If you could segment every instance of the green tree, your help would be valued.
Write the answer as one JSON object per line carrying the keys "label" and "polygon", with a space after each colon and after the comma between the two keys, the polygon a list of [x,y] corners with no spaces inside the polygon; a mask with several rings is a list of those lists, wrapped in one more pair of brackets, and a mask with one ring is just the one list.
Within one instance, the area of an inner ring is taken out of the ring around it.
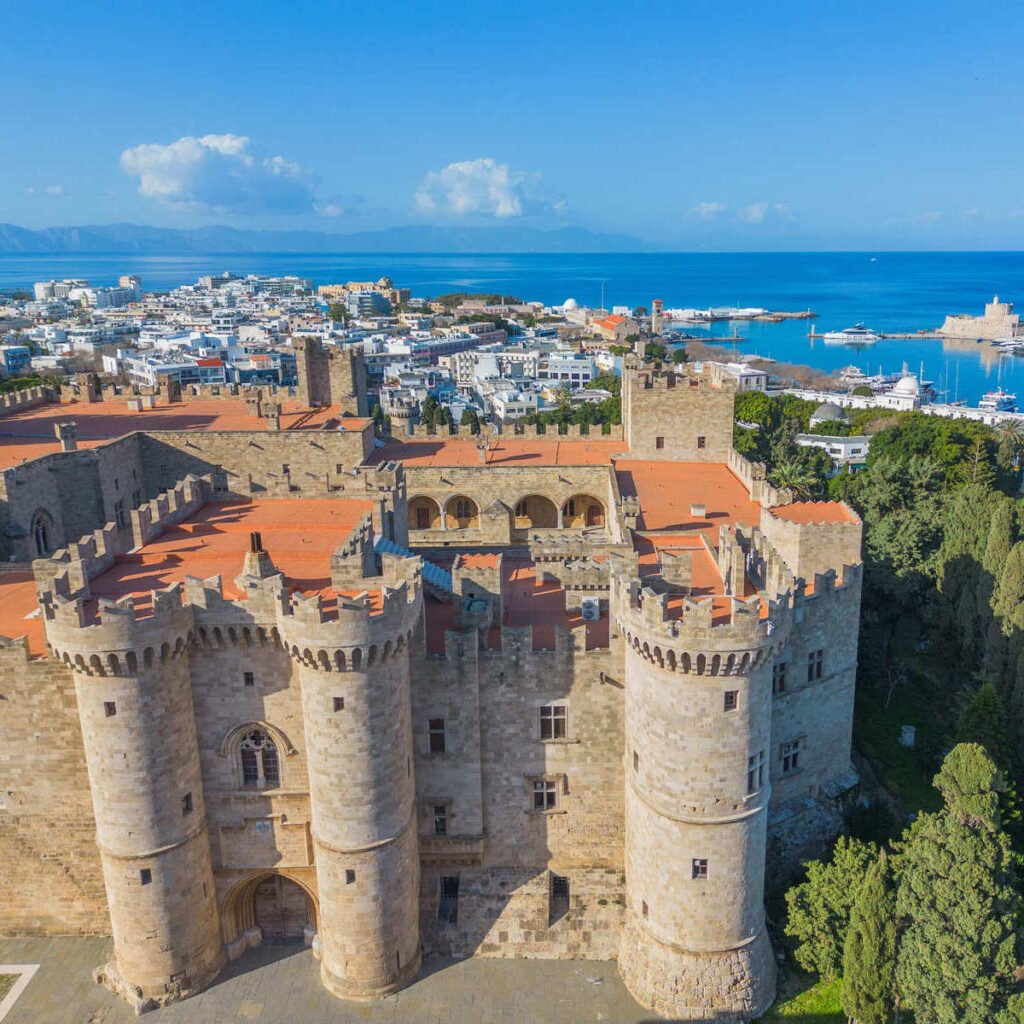
{"label": "green tree", "polygon": [[769,480],[776,487],[789,489],[797,500],[808,500],[813,496],[819,485],[820,481],[807,465],[795,458],[791,458],[779,463],[769,472]]}
{"label": "green tree", "polygon": [[829,979],[840,976],[851,910],[867,870],[876,857],[877,851],[874,846],[849,837],[840,837],[835,844],[830,862],[812,861],[807,864],[807,880],[786,892],[787,918],[785,933],[797,941],[794,956],[801,967]]}
{"label": "green tree", "polygon": [[1004,634],[1010,635],[1014,629],[1024,629],[1024,541],[1019,541],[1011,549],[1000,574],[996,591],[993,600],[993,609],[1002,618]]}
{"label": "green tree", "polygon": [[1014,503],[1010,498],[999,496],[991,515],[985,549],[982,560],[983,567],[989,573],[994,575],[1000,573],[1008,558],[1014,543]]}
{"label": "green tree", "polygon": [[639,305],[635,307],[634,312],[636,316],[641,317],[648,315],[648,308],[643,305]]}
{"label": "green tree", "polygon": [[429,430],[435,430],[439,421],[439,407],[437,402],[431,395],[427,395],[421,403],[420,416],[421,423]]}
{"label": "green tree", "polygon": [[897,915],[903,926],[896,970],[900,998],[909,1004],[920,1024],[990,1024],[1006,1014],[1017,958],[1017,918],[1021,902],[1016,890],[1010,841],[1001,826],[999,804],[1002,777],[996,765],[979,744],[958,744],[947,756],[934,782],[946,801],[942,812],[920,814],[901,841]]}
{"label": "green tree", "polygon": [[477,435],[480,433],[481,426],[478,414],[476,410],[471,408],[466,408],[463,412],[460,421],[461,426],[469,426],[472,434]]}
{"label": "green tree", "polygon": [[991,681],[986,681],[975,691],[960,717],[958,742],[981,745],[1001,771],[1006,772],[1011,762],[1011,750],[1007,730],[1006,711],[996,688]]}
{"label": "green tree", "polygon": [[329,305],[328,310],[328,317],[333,322],[344,324],[348,322],[348,312],[346,306],[340,302],[334,302]]}
{"label": "green tree", "polygon": [[896,949],[895,894],[891,884],[887,855],[884,849],[868,869],[850,913],[850,922],[844,946],[842,1002],[847,1016],[858,1024],[887,1024],[895,1002],[895,969]]}
{"label": "green tree", "polygon": [[685,347],[681,345],[675,347],[672,351],[671,361],[675,364],[682,364],[688,362],[689,358],[688,353]]}

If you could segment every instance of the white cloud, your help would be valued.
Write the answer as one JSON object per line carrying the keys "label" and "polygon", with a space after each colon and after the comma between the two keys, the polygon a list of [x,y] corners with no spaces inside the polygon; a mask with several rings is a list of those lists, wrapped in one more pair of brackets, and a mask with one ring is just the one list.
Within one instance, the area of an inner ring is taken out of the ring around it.
{"label": "white cloud", "polygon": [[[416,191],[416,203],[422,211],[459,215],[482,214],[502,218],[518,217],[531,210],[549,205],[535,193],[541,177],[539,173],[516,170],[489,157],[451,163],[439,171],[431,171],[424,178]],[[553,205],[556,211],[564,210],[564,201]]]}
{"label": "white cloud", "polygon": [[768,220],[790,219],[792,211],[789,203],[779,202],[771,203],[764,201],[759,201],[743,207],[737,214],[737,219],[747,224],[761,224]]}
{"label": "white cloud", "polygon": [[917,219],[922,222],[929,223],[937,221],[943,217],[943,211],[926,211],[920,214]]}
{"label": "white cloud", "polygon": [[322,204],[315,195],[316,176],[302,166],[279,155],[266,156],[252,148],[248,137],[229,134],[210,134],[200,137],[185,136],[169,144],[142,144],[130,148],[121,153],[120,164],[124,173],[139,179],[139,194],[178,208],[234,213],[293,214],[318,212],[332,217],[341,211],[331,204]]}
{"label": "white cloud", "polygon": [[58,196],[64,196],[66,192],[65,186],[61,184],[55,184],[53,185],[46,186],[44,190],[47,195]]}
{"label": "white cloud", "polygon": [[743,208],[739,213],[739,219],[747,223],[758,224],[763,222],[769,208],[769,203],[761,201],[751,204]]}
{"label": "white cloud", "polygon": [[727,210],[727,205],[716,201],[704,201],[696,204],[687,211],[688,215],[704,221],[709,221],[713,220],[720,214]]}

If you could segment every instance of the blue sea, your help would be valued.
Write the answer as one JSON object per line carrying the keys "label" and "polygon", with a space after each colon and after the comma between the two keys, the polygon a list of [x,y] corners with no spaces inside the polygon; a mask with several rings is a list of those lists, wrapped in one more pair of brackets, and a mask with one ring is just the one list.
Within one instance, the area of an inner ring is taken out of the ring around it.
{"label": "blue sea", "polygon": [[[375,279],[385,274],[417,295],[436,295],[455,290],[496,292],[556,304],[572,296],[581,304],[604,304],[649,305],[652,298],[663,298],[666,307],[757,306],[786,311],[812,309],[820,315],[816,320],[738,325],[744,339],[736,349],[832,371],[853,364],[866,371],[898,372],[904,363],[934,382],[939,391],[972,404],[998,383],[1019,394],[1024,407],[1024,359],[1003,355],[991,344],[934,340],[885,340],[863,350],[822,344],[806,337],[811,323],[818,332],[841,329],[860,322],[879,332],[911,332],[939,327],[947,313],[962,312],[978,315],[995,294],[1024,308],[1024,252],[998,253],[876,253],[504,254],[442,255],[414,254],[331,255],[294,253],[197,256],[72,254],[66,255],[0,255],[0,287],[27,286],[37,279],[80,277],[97,284],[114,283],[121,273],[139,273],[146,289],[162,290],[195,280],[201,274],[230,270],[241,273],[298,274],[318,282]],[[711,339],[732,333],[732,325],[720,324],[708,333]]]}

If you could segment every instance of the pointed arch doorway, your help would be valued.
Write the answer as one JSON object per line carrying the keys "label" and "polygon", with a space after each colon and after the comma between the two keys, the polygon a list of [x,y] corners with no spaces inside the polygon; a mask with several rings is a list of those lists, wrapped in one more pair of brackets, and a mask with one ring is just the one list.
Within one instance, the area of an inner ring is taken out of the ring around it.
{"label": "pointed arch doorway", "polygon": [[222,907],[222,921],[231,959],[261,942],[270,945],[309,942],[316,931],[318,918],[316,898],[307,885],[279,871],[261,871],[253,874],[236,884],[229,892]]}
{"label": "pointed arch doorway", "polygon": [[272,943],[302,943],[306,928],[313,920],[311,902],[304,890],[295,882],[279,874],[265,876],[256,886],[253,893],[253,912],[255,924],[262,929],[264,941]]}

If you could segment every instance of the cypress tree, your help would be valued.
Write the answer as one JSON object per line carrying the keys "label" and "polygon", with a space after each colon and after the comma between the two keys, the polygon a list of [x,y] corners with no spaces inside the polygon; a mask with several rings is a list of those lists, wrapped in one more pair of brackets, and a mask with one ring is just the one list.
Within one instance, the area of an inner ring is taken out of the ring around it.
{"label": "cypress tree", "polygon": [[945,809],[935,814],[921,814],[907,831],[901,844],[900,882],[897,897],[897,915],[903,925],[896,972],[901,999],[910,1005],[921,1024],[990,1024],[1006,1015],[1017,954],[1016,916],[1021,904],[1014,885],[1013,861],[1008,837],[1001,827],[999,807],[1000,771],[980,745],[959,743],[949,754],[934,782],[945,798]]}
{"label": "cypress tree", "polygon": [[960,719],[959,742],[981,745],[1003,774],[1009,770],[1011,753],[1004,705],[992,681],[985,681],[975,692],[966,706]]}
{"label": "cypress tree", "polygon": [[997,589],[993,601],[993,606],[996,613],[1001,616],[1004,634],[1010,635],[1014,629],[1024,628],[1024,540],[1015,544],[1008,555],[999,578]]}
{"label": "cypress tree", "polygon": [[894,1005],[894,990],[896,947],[895,894],[891,886],[887,857],[884,849],[868,870],[851,911],[850,922],[844,949],[842,1003],[847,1016],[859,1024],[886,1024]]}
{"label": "cypress tree", "polygon": [[982,563],[986,571],[998,578],[1014,544],[1014,504],[1011,498],[1003,497],[996,505],[989,523],[988,535]]}

